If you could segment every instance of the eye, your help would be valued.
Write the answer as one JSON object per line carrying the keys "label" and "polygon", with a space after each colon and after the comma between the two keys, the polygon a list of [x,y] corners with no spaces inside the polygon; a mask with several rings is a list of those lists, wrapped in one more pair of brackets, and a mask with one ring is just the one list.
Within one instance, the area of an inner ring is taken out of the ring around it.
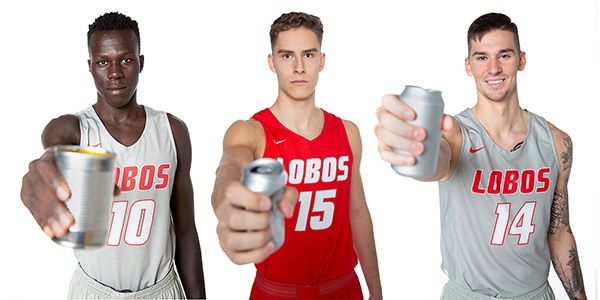
{"label": "eye", "polygon": [[108,64],[108,62],[104,60],[101,60],[96,63],[100,66],[107,66]]}
{"label": "eye", "polygon": [[291,54],[287,53],[286,53],[282,55],[282,58],[286,59],[290,59],[292,57]]}
{"label": "eye", "polygon": [[128,63],[132,61],[132,59],[130,58],[124,58],[120,61],[123,63]]}
{"label": "eye", "polygon": [[478,56],[474,58],[478,61],[486,61],[487,59],[487,57],[483,56]]}
{"label": "eye", "polygon": [[507,60],[511,58],[511,55],[509,54],[502,54],[500,57],[501,60]]}
{"label": "eye", "polygon": [[306,58],[313,58],[314,56],[314,54],[312,53],[305,53],[304,56]]}

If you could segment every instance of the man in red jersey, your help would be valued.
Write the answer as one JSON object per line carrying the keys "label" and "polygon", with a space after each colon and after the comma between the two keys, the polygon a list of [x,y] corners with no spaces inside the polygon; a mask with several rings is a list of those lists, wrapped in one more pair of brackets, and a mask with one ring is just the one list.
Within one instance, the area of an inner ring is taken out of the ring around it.
{"label": "man in red jersey", "polygon": [[[371,217],[366,202],[359,169],[362,149],[358,127],[350,121],[343,120],[315,106],[315,90],[319,73],[324,68],[325,56],[321,51],[323,26],[319,18],[309,14],[293,12],[281,15],[272,25],[270,33],[272,53],[268,56],[269,66],[278,78],[278,97],[272,106],[257,113],[248,120],[240,120],[233,123],[225,134],[222,160],[217,170],[212,204],[219,221],[217,228],[221,246],[230,259],[237,264],[256,263],[257,272],[250,299],[296,298],[301,299],[363,299],[361,287],[354,269],[359,259],[368,286],[371,299],[380,299],[382,295]],[[275,253],[269,223],[271,202],[267,196],[247,190],[240,182],[243,166],[263,156],[282,161],[289,176],[288,183],[279,207],[286,217],[285,242]]]}

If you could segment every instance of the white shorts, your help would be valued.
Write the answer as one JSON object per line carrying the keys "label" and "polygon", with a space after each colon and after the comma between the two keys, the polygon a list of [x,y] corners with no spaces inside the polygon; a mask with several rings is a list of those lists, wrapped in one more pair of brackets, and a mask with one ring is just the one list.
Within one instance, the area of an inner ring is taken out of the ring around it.
{"label": "white shorts", "polygon": [[443,289],[442,294],[440,300],[488,300],[492,299],[496,300],[500,299],[511,300],[555,300],[554,294],[548,282],[546,282],[541,286],[523,295],[517,297],[511,298],[496,298],[482,294],[474,292],[459,285],[450,280],[449,280]]}
{"label": "white shorts", "polygon": [[160,281],[154,285],[139,291],[131,292],[120,292],[115,290],[96,281],[88,275],[78,266],[73,275],[71,281],[68,295],[68,299],[156,299],[185,299],[185,294],[176,273],[173,269]]}

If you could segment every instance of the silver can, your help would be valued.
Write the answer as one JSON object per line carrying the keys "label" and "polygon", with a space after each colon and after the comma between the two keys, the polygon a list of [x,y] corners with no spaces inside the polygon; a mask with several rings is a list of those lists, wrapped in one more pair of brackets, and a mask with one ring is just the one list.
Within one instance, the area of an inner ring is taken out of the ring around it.
{"label": "silver can", "polygon": [[282,164],[277,160],[269,158],[262,158],[253,161],[244,167],[242,177],[242,184],[251,191],[264,194],[270,198],[272,202],[272,217],[270,221],[270,225],[273,233],[273,241],[275,245],[275,250],[279,249],[283,244],[285,236],[285,227],[284,216],[279,207],[279,202],[282,196],[287,180],[287,174]]}
{"label": "silver can", "polygon": [[88,148],[76,146],[62,146],[54,146],[55,162],[60,173],[66,181],[71,191],[71,197],[65,204],[74,217],[74,224],[69,229],[65,236],[52,238],[55,242],[63,246],[73,248],[92,248],[105,245],[108,231],[110,204],[113,198],[114,184],[115,154],[99,148]]}
{"label": "silver can", "polygon": [[[392,167],[398,174],[414,178],[426,178],[435,174],[437,165],[441,136],[441,124],[443,116],[444,104],[440,91],[431,89],[427,89],[412,85],[406,85],[404,90],[400,96],[400,100],[410,106],[416,113],[416,119],[407,123],[422,127],[426,130],[426,137],[424,141],[424,151],[421,155],[416,155],[416,161],[415,165],[405,166],[392,165]],[[397,149],[393,149],[397,153],[413,155],[404,151]]]}

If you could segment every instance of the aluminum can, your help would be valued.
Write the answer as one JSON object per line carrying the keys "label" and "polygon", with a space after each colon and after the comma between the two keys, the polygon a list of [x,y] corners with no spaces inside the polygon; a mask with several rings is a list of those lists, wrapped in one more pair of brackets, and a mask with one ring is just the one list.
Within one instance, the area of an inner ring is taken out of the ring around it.
{"label": "aluminum can", "polygon": [[[400,96],[400,100],[410,106],[416,113],[416,119],[407,123],[422,127],[426,130],[426,137],[424,141],[424,151],[421,155],[416,155],[416,164],[409,166],[402,166],[392,165],[392,167],[398,174],[414,178],[426,178],[435,174],[437,165],[441,136],[441,124],[443,116],[444,104],[440,91],[431,89],[427,89],[412,85],[406,85],[404,90]],[[393,149],[397,153],[413,155],[404,151],[397,149]]]}
{"label": "aluminum can", "polygon": [[74,224],[69,229],[65,236],[52,238],[55,242],[63,246],[73,248],[93,248],[105,245],[108,231],[110,204],[113,198],[114,184],[115,154],[99,148],[60,145],[54,147],[55,163],[60,173],[66,181],[71,191],[71,197],[65,204],[74,217]]}
{"label": "aluminum can", "polygon": [[287,174],[282,164],[277,160],[269,158],[262,158],[253,161],[244,167],[242,177],[242,184],[251,191],[264,194],[270,198],[272,202],[272,217],[270,220],[270,224],[273,234],[273,241],[275,245],[275,250],[279,249],[283,244],[285,236],[285,227],[284,216],[279,207],[279,202],[282,196],[287,180]]}

